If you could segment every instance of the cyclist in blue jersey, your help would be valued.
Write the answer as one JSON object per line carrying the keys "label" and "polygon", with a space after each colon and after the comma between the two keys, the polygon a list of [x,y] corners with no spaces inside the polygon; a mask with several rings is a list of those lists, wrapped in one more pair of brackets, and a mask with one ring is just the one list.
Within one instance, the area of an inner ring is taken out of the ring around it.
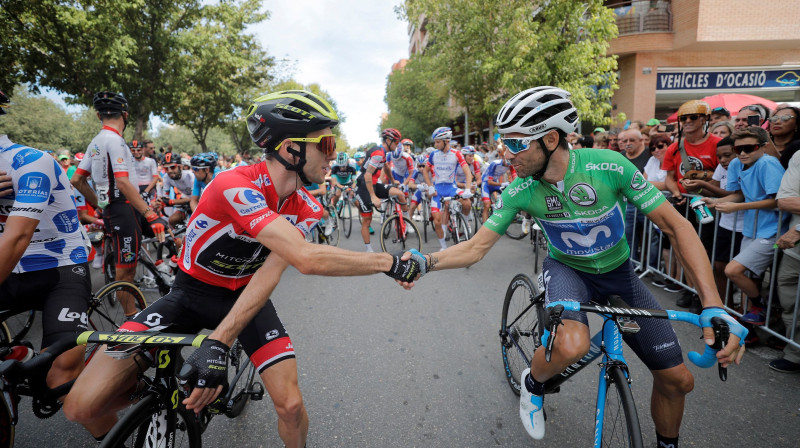
{"label": "cyclist in blue jersey", "polygon": [[215,153],[208,152],[198,154],[193,156],[190,161],[191,168],[195,176],[194,184],[190,201],[190,207],[192,212],[196,209],[201,194],[209,182],[213,179],[217,172],[217,157]]}
{"label": "cyclist in blue jersey", "polygon": [[503,149],[498,152],[499,158],[490,163],[482,175],[482,185],[481,190],[482,194],[483,208],[483,220],[487,221],[493,199],[493,195],[501,193],[503,187],[505,186],[516,177],[516,172],[507,159],[505,159]]}
{"label": "cyclist in blue jersey", "polygon": [[[641,174],[626,157],[611,151],[588,149],[570,150],[565,137],[576,129],[578,116],[566,90],[545,86],[523,91],[512,97],[500,110],[496,122],[506,148],[506,156],[520,176],[502,192],[501,205],[473,238],[441,252],[425,255],[413,251],[405,254],[403,258],[413,258],[426,268],[421,272],[470,266],[479,261],[500,238],[519,211],[528,211],[546,234],[549,248],[543,267],[547,303],[561,300],[605,303],[609,295],[618,294],[633,308],[661,309],[658,302],[635,274],[629,259],[630,251],[624,233],[625,203],[630,201],[666,234],[686,268],[685,273],[695,284],[704,307],[700,319],[706,343],[710,345],[714,339],[710,321],[714,316],[724,319],[730,328],[728,344],[716,354],[720,365],[739,363],[744,353],[743,339],[748,331],[724,311],[713,277],[710,262],[694,229]],[[651,410],[659,446],[677,446],[685,399],[694,386],[693,377],[684,363],[679,343],[669,321],[656,319],[635,319],[642,330],[622,337],[653,374]],[[520,395],[520,417],[527,432],[535,439],[543,439],[545,432],[543,405],[544,382],[580,359],[590,350],[590,336],[585,313],[565,312],[549,362],[545,360],[544,345],[535,351],[531,367],[522,373],[523,386]]]}
{"label": "cyclist in blue jersey", "polygon": [[[5,134],[0,134],[0,172],[8,173],[12,184],[10,193],[0,184],[0,294],[0,309],[16,312],[22,312],[34,309],[42,312],[42,349],[75,332],[88,330],[87,310],[91,291],[91,283],[87,258],[89,244],[82,231],[71,188],[66,173],[55,160],[42,151],[14,143]],[[54,387],[75,379],[83,369],[85,347],[81,346],[60,355],[53,364],[47,376],[48,387]],[[25,360],[34,354],[28,346],[13,347],[5,359]],[[9,98],[0,91],[0,115],[4,114]]]}
{"label": "cyclist in blue jersey", "polygon": [[411,203],[409,211],[409,216],[413,217],[416,209],[422,201],[422,194],[427,194],[428,186],[425,182],[423,172],[427,162],[427,159],[425,155],[419,155],[416,159],[416,167],[409,177],[409,188],[415,191],[414,194],[410,195]]}

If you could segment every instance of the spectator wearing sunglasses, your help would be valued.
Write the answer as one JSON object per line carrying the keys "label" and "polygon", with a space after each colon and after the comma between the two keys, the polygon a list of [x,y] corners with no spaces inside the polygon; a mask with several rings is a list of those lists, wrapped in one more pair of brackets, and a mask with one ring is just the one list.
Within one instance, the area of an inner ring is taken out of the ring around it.
{"label": "spectator wearing sunglasses", "polygon": [[724,213],[744,212],[743,238],[740,253],[725,267],[725,274],[749,299],[750,311],[739,319],[743,322],[752,325],[765,325],[766,303],[762,299],[758,283],[744,273],[748,271],[756,276],[761,276],[772,262],[774,254],[773,246],[780,228],[778,218],[776,195],[785,171],[776,158],[766,154],[763,149],[769,140],[767,132],[758,126],[750,126],[736,131],[732,138],[734,144],[733,149],[738,158],[729,163],[726,189],[731,192],[728,196],[708,201],[708,206]]}
{"label": "spectator wearing sunglasses", "polygon": [[[780,156],[781,163],[784,168],[788,168],[789,161],[800,144],[800,127],[797,120],[800,116],[800,109],[790,106],[779,106],[769,120],[768,130],[771,138],[772,143]],[[787,150],[791,144],[791,150]]]}
{"label": "spectator wearing sunglasses", "polygon": [[711,110],[710,119],[709,121],[710,125],[714,125],[719,122],[730,121],[731,115],[729,111],[724,107],[716,107]]}

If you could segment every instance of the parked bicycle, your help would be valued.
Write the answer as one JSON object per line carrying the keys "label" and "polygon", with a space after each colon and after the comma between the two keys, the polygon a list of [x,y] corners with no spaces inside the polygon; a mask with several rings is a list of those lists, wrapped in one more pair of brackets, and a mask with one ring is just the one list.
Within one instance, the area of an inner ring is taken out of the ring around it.
{"label": "parked bicycle", "polygon": [[412,249],[421,250],[421,241],[419,231],[413,221],[403,214],[400,202],[397,197],[391,196],[387,199],[382,201],[382,208],[389,217],[384,220],[381,230],[381,247],[384,252],[395,254],[395,253]]}
{"label": "parked bicycle", "polygon": [[[585,367],[601,356],[595,415],[595,436],[594,447],[642,447],[643,443],[636,409],[630,388],[631,380],[629,368],[623,356],[622,334],[639,332],[639,326],[632,318],[656,318],[687,322],[700,328],[702,318],[694,313],[665,310],[631,308],[618,296],[609,297],[609,305],[587,304],[564,301],[552,302],[545,307],[543,286],[540,273],[539,283],[535,286],[525,274],[517,274],[508,287],[503,308],[500,333],[502,355],[508,383],[517,396],[521,390],[521,373],[529,366],[535,350],[541,346],[545,346],[545,357],[548,362],[561,320],[561,312],[566,311],[579,311],[596,313],[603,317],[602,329],[592,337],[589,352],[579,361],[545,383],[545,394],[559,393],[561,385]],[[691,361],[700,367],[707,368],[717,363],[716,352],[723,348],[728,337],[729,329],[723,319],[716,317],[711,319],[716,341],[714,346],[706,346],[704,353],[691,352],[687,355]],[[719,365],[719,377],[725,382],[728,370]]]}

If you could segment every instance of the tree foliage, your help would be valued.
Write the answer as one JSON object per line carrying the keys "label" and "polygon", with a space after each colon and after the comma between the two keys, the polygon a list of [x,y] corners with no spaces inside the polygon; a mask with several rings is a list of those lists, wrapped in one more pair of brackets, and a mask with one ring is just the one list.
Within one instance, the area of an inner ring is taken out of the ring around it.
{"label": "tree foliage", "polygon": [[469,111],[471,119],[490,119],[510,96],[522,90],[541,85],[553,85],[569,91],[582,119],[599,124],[608,124],[613,120],[608,114],[611,108],[610,99],[617,86],[615,56],[607,54],[609,40],[615,38],[617,33],[612,11],[604,6],[602,0],[498,0],[491,2],[476,0],[408,0],[397,10],[401,17],[419,26],[421,18],[425,18],[429,44],[421,57],[429,60],[437,79],[442,79],[455,99]]}
{"label": "tree foliage", "polygon": [[442,82],[431,65],[430,60],[419,55],[414,55],[403,69],[395,70],[388,78],[385,100],[389,109],[389,114],[381,124],[381,128],[396,128],[400,130],[405,138],[411,138],[418,146],[422,146],[428,140],[433,129],[450,121],[449,113],[447,108],[448,92],[446,84]]}

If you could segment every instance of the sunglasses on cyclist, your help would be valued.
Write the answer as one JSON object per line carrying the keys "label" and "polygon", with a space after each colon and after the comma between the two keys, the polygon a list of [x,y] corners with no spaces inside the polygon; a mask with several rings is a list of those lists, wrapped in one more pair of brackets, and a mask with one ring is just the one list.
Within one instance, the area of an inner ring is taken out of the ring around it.
{"label": "sunglasses on cyclist", "polygon": [[204,167],[191,167],[191,168],[193,172],[196,172],[201,171],[199,170],[206,168]]}
{"label": "sunglasses on cyclist", "polygon": [[795,118],[793,115],[783,115],[777,116],[777,115],[769,118],[770,123],[777,123],[780,121],[787,122]]}
{"label": "sunglasses on cyclist", "polygon": [[[291,141],[296,142],[317,143],[317,149],[324,153],[327,157],[331,157],[335,155],[336,149],[335,136],[332,134],[328,134],[313,138],[286,138]],[[276,148],[277,151],[280,147],[280,143]]]}
{"label": "sunglasses on cyclist", "polygon": [[523,138],[503,138],[502,140],[503,144],[509,152],[515,155],[530,148],[530,144],[533,139],[532,137],[527,137]]}
{"label": "sunglasses on cyclist", "polygon": [[700,117],[704,117],[706,115],[700,114],[691,114],[687,115],[683,115],[679,117],[679,121],[682,122],[688,121],[686,120],[695,121],[699,119]]}
{"label": "sunglasses on cyclist", "polygon": [[131,152],[142,152],[142,149],[133,149],[132,147]]}
{"label": "sunglasses on cyclist", "polygon": [[178,165],[170,165],[165,168],[170,171],[172,170],[179,169],[180,169],[180,166]]}
{"label": "sunglasses on cyclist", "polygon": [[737,145],[733,147],[733,149],[734,153],[739,154],[743,152],[746,154],[749,154],[761,148],[763,146],[759,144],[744,144],[742,145]]}

